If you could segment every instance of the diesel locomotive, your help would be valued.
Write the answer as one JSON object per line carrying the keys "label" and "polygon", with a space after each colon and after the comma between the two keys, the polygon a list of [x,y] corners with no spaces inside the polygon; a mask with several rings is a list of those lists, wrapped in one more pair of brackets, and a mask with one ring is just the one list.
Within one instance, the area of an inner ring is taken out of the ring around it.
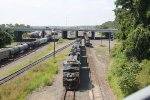
{"label": "diesel locomotive", "polygon": [[80,67],[81,65],[80,60],[81,56],[80,58],[81,46],[81,39],[76,39],[75,43],[73,45],[69,55],[68,54],[68,58],[64,61],[63,66],[64,66],[63,73],[63,85],[66,89],[70,90],[75,89],[73,90],[77,89],[80,83]]}

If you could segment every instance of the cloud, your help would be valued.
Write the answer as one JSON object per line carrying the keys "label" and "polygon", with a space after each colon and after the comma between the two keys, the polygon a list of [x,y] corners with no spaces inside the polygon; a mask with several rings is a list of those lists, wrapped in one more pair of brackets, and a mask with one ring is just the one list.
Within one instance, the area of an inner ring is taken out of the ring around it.
{"label": "cloud", "polygon": [[65,25],[66,23],[66,16],[68,25],[91,25],[100,24],[106,21],[110,20],[114,20],[114,13],[112,10],[114,9],[114,5],[112,3],[114,0],[0,0],[1,4],[0,8],[0,12],[2,12],[0,19],[0,23],[22,23],[34,25]]}

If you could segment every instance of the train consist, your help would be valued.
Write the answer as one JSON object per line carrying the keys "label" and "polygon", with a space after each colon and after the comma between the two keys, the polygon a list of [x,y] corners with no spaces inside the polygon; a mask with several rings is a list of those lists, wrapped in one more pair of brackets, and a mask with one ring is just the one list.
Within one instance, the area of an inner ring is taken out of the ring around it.
{"label": "train consist", "polygon": [[[45,36],[43,37],[45,38],[39,38],[41,33],[42,32],[35,31],[37,32],[34,32],[30,33],[30,36],[32,39],[35,38],[35,41],[29,42],[24,43],[16,46],[11,47],[3,48],[0,49],[0,62],[3,60],[7,60],[11,58],[13,58],[17,55],[19,55],[19,54],[27,51],[31,49],[33,49],[41,45],[46,43],[51,40],[54,39],[53,37],[54,37],[52,33],[50,32],[46,32]],[[55,38],[57,40],[61,37],[56,36],[59,35],[57,34],[59,33],[55,34]]]}
{"label": "train consist", "polygon": [[77,89],[80,83],[80,68],[81,64],[80,62],[81,54],[80,56],[81,52],[81,43],[82,39],[78,38],[79,39],[76,39],[75,43],[74,43],[70,52],[67,59],[65,60],[63,66],[64,66],[63,73],[63,86],[68,90]]}
{"label": "train consist", "polygon": [[46,43],[49,41],[49,38],[45,37],[47,38],[43,38],[37,39],[34,41],[25,43],[15,46],[11,47],[3,48],[0,49],[0,61],[10,59],[8,58],[12,58],[16,56],[16,55],[20,55],[19,54],[27,51],[34,48]]}
{"label": "train consist", "polygon": [[[28,33],[28,37],[33,38],[38,38],[45,37],[49,37],[49,38],[57,40],[61,38],[61,33],[60,32],[46,31],[36,31],[34,32]],[[60,33],[60,34],[59,35],[59,33]]]}

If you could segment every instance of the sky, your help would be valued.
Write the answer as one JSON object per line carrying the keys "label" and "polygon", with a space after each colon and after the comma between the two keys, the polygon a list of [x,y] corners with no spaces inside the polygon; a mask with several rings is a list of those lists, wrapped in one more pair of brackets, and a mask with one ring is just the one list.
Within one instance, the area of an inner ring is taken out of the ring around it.
{"label": "sky", "polygon": [[0,13],[1,11],[0,20],[0,24],[13,24],[17,23],[22,24],[26,24],[34,26],[71,26],[90,25],[99,25],[107,21],[113,21],[115,17],[113,10],[115,8],[114,3],[115,0],[0,0]]}

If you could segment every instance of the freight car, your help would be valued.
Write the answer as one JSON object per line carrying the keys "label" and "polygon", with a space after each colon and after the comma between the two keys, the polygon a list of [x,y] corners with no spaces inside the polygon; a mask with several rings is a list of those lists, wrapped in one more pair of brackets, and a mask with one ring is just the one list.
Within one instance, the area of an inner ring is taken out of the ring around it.
{"label": "freight car", "polygon": [[16,55],[20,55],[19,54],[27,51],[34,48],[39,46],[40,45],[47,43],[49,39],[49,37],[45,37],[47,38],[36,39],[36,41],[34,41],[26,43],[21,44],[16,46],[5,48],[0,49],[0,61],[6,59],[12,58],[16,56]]}
{"label": "freight car", "polygon": [[58,41],[61,37],[61,35],[57,32],[52,32],[52,40],[54,40],[54,39]]}
{"label": "freight car", "polygon": [[40,38],[41,36],[41,32],[40,31],[36,31],[34,32],[28,33],[28,36],[31,38]]}

